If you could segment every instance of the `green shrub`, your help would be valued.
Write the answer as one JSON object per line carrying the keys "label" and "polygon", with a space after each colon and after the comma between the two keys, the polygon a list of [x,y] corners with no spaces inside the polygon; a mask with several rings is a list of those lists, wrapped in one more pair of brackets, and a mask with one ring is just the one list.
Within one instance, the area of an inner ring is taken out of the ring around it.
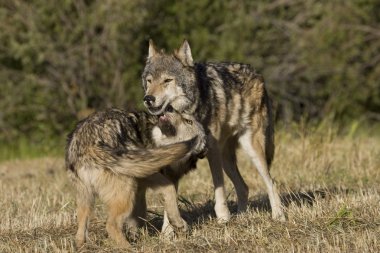
{"label": "green shrub", "polygon": [[379,120],[380,116],[380,29],[380,4],[378,0],[330,1],[254,1],[244,0],[227,2],[223,1],[193,0],[177,1],[117,0],[103,1],[99,0],[9,1],[0,1],[0,142],[9,143],[18,138],[37,140],[44,138],[62,138],[77,120],[94,110],[112,106],[134,108],[141,108],[142,92],[140,77],[147,52],[147,42],[150,37],[161,47],[171,50],[178,46],[185,37],[189,40],[192,48],[194,59],[198,61],[236,61],[250,63],[264,75],[277,109],[277,119],[286,122],[303,119],[319,121],[328,117],[335,121],[345,122],[354,119]]}

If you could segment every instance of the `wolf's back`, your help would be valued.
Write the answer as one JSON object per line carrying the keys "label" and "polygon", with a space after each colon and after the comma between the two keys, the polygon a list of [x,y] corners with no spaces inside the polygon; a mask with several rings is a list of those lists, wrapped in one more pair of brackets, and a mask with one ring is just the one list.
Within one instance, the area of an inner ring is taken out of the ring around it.
{"label": "wolf's back", "polygon": [[[79,122],[76,127],[68,136],[67,140],[65,160],[67,170],[71,171],[78,176],[78,169],[84,167],[88,169],[106,169],[110,170],[114,173],[133,177],[145,177],[160,171],[162,167],[166,166],[184,157],[191,149],[194,144],[192,140],[155,148],[144,148],[145,143],[136,136],[151,131],[154,121],[146,114],[132,115],[121,110],[113,109],[98,112]],[[130,141],[129,146],[124,148],[125,144]],[[142,124],[144,131],[138,129]],[[141,145],[135,145],[134,142],[140,142]]]}
{"label": "wolf's back", "polygon": [[145,149],[130,149],[126,150],[115,149],[105,146],[98,146],[80,147],[75,147],[75,145],[68,145],[66,152],[66,168],[76,174],[78,169],[81,167],[85,167],[91,169],[100,168],[109,170],[116,174],[138,178],[144,178],[158,172],[164,167],[169,165],[183,158],[193,147],[195,141],[191,140],[183,142],[167,145],[155,148]]}

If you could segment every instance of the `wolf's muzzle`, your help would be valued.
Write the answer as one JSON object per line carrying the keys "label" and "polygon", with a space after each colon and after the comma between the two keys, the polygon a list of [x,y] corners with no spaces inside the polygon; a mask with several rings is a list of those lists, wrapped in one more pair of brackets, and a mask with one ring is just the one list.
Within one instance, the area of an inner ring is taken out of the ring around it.
{"label": "wolf's muzzle", "polygon": [[143,99],[145,103],[149,106],[152,106],[152,103],[154,103],[156,99],[155,98],[154,96],[150,95],[145,95]]}

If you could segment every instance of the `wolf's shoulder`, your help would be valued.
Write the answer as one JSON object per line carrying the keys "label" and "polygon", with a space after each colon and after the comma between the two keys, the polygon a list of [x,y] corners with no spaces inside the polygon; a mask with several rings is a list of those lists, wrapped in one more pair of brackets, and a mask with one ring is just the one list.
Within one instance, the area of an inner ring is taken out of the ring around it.
{"label": "wolf's shoulder", "polygon": [[196,75],[198,79],[201,83],[205,83],[214,84],[211,86],[224,86],[239,87],[243,84],[251,80],[256,79],[262,79],[262,76],[256,72],[255,68],[250,65],[250,64],[234,62],[207,62],[205,63],[196,63],[194,67]]}
{"label": "wolf's shoulder", "polygon": [[241,78],[246,77],[259,77],[260,75],[252,65],[246,63],[230,62],[206,62],[204,63],[196,63],[194,67],[195,71],[198,75],[207,76],[216,76],[214,75],[223,76],[236,76]]}
{"label": "wolf's shoulder", "polygon": [[247,63],[233,62],[221,61],[223,62],[204,62],[196,63],[195,66],[197,68],[201,68],[199,69],[206,68],[213,68],[217,70],[221,70],[235,72],[256,72],[255,68],[251,65]]}

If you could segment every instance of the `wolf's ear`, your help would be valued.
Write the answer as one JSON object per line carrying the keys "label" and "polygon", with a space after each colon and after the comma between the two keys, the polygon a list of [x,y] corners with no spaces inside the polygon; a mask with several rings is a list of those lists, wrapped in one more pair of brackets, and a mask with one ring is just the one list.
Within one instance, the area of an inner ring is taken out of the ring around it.
{"label": "wolf's ear", "polygon": [[190,46],[186,39],[181,46],[178,50],[175,50],[175,54],[178,59],[186,66],[192,66],[194,65],[192,55]]}
{"label": "wolf's ear", "polygon": [[149,43],[148,58],[150,58],[156,55],[157,53],[158,55],[158,50],[156,48],[152,39],[151,40],[150,38]]}

